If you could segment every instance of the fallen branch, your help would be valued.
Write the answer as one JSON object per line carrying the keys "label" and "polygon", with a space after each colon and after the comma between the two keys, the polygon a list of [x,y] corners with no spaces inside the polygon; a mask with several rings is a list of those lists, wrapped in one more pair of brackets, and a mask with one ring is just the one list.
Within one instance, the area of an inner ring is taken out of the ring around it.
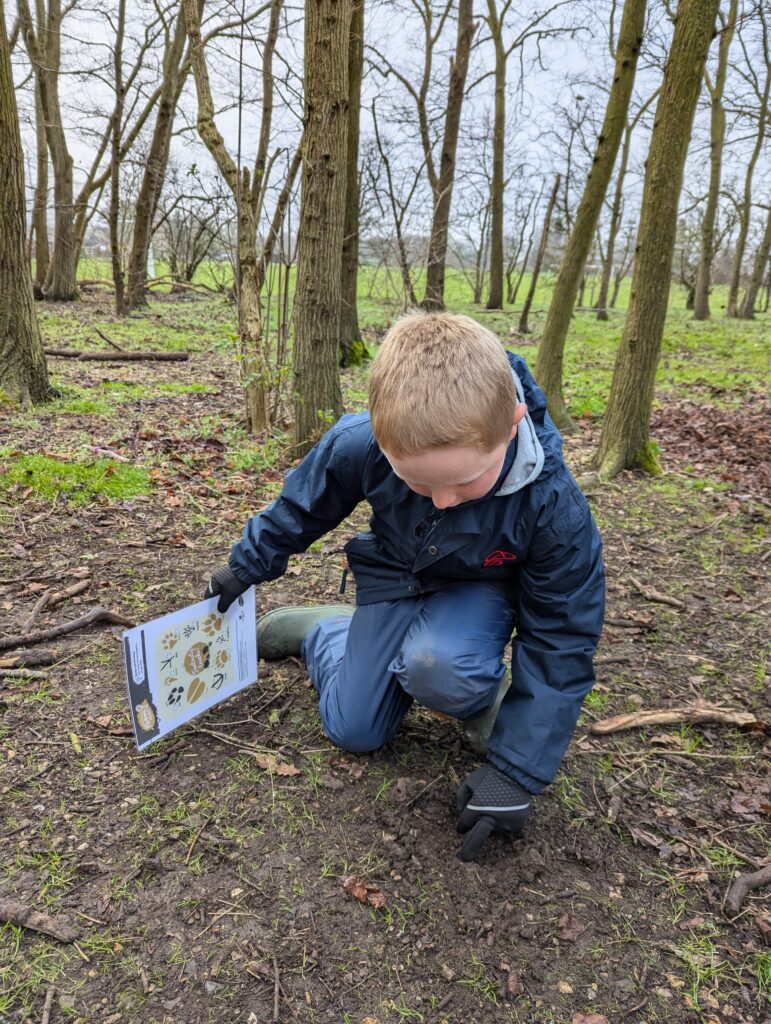
{"label": "fallen branch", "polygon": [[23,668],[19,668],[7,669],[0,667],[0,678],[33,679],[47,679],[47,673],[45,672]]}
{"label": "fallen branch", "polygon": [[132,627],[136,624],[124,616],[100,606],[97,606],[83,616],[66,623],[26,635],[22,635],[0,638],[0,651],[9,649],[13,647],[22,647],[35,644],[80,630],[98,622],[103,622],[128,627]]}
{"label": "fallen branch", "polygon": [[771,863],[750,874],[739,876],[734,882],[728,892],[726,899],[728,906],[734,913],[738,913],[741,906],[748,893],[771,882]]}
{"label": "fallen branch", "polygon": [[604,735],[634,728],[641,728],[654,725],[672,725],[684,722],[726,724],[735,725],[744,727],[762,725],[754,715],[748,712],[725,710],[719,708],[701,707],[676,707],[676,708],[652,710],[614,716],[593,723],[590,727],[590,733]]}
{"label": "fallen branch", "polygon": [[78,932],[67,924],[35,910],[19,901],[11,899],[0,899],[0,919],[13,925],[29,929],[49,935],[64,943],[73,943],[78,937]]}
{"label": "fallen branch", "polygon": [[664,594],[650,587],[645,586],[635,578],[630,576],[629,578],[632,584],[645,599],[649,601],[666,605],[673,607],[679,610],[685,610],[686,606],[684,602]]}
{"label": "fallen branch", "polygon": [[12,669],[33,666],[44,666],[53,664],[58,660],[58,656],[54,651],[41,650],[34,652],[12,652],[4,657],[0,658],[0,669]]}
{"label": "fallen branch", "polygon": [[185,351],[175,352],[149,351],[128,351],[115,353],[102,351],[90,352],[74,349],[55,349],[48,348],[44,349],[46,355],[57,357],[74,359],[80,361],[188,361],[189,353]]}

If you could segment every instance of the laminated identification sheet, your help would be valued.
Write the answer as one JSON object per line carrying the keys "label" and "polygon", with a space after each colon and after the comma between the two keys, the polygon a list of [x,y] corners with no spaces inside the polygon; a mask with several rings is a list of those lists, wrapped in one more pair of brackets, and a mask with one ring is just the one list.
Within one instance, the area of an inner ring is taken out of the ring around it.
{"label": "laminated identification sheet", "polygon": [[123,635],[128,694],[138,750],[144,748],[257,680],[257,655],[255,609],[255,588],[251,587],[222,614],[217,612],[217,596],[126,631]]}

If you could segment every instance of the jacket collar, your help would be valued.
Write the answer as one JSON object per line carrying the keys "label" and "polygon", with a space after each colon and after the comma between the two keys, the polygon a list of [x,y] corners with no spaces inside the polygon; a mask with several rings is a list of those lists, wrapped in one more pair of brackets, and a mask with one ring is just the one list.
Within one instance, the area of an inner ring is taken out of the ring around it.
{"label": "jacket collar", "polygon": [[[535,480],[540,474],[544,464],[545,454],[537,435],[535,425],[528,411],[519,423],[517,433],[512,443],[516,444],[514,459],[499,488],[495,493],[495,497],[512,495]],[[517,374],[512,372],[519,402],[525,402],[524,390]]]}

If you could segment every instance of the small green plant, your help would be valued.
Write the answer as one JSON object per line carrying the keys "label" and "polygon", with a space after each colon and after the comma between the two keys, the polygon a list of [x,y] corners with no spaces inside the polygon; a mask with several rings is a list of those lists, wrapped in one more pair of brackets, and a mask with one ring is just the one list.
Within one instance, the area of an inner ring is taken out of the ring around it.
{"label": "small green plant", "polygon": [[486,974],[486,969],[484,964],[475,953],[472,953],[470,963],[472,972],[468,978],[458,978],[458,984],[468,986],[481,995],[490,1002],[498,1006],[497,989],[495,982]]}

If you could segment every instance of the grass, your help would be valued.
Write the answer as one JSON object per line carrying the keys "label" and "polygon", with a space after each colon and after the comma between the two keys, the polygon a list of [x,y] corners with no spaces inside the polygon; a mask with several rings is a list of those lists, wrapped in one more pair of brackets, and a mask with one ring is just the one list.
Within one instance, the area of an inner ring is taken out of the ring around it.
{"label": "grass", "polygon": [[83,462],[43,455],[18,454],[8,447],[0,448],[0,460],[8,460],[0,474],[0,491],[16,496],[30,493],[52,502],[61,497],[73,506],[84,506],[99,496],[114,501],[150,493],[149,475],[142,469],[104,458]]}

